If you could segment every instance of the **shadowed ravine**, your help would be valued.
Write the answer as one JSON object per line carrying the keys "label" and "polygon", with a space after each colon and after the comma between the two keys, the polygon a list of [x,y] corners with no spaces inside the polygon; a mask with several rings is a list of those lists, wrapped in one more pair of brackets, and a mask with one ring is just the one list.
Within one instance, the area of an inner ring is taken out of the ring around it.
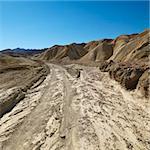
{"label": "shadowed ravine", "polygon": [[60,66],[48,63],[49,72],[43,82],[39,84],[36,81],[25,93],[25,98],[16,104],[16,105],[10,112],[5,114],[0,120],[0,150],[101,150],[105,149],[108,150],[115,149],[124,150],[128,149],[135,150],[146,150],[150,149],[150,107],[147,99],[143,98],[143,99],[140,98],[132,92],[126,91],[115,81],[110,79],[108,73],[101,72],[98,67],[87,67],[75,64]]}

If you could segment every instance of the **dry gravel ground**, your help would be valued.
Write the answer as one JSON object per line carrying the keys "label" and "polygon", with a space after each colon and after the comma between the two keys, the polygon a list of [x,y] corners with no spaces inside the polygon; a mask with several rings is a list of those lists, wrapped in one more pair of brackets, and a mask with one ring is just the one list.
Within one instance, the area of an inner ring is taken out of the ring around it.
{"label": "dry gravel ground", "polygon": [[[21,101],[8,113],[3,116],[0,120],[0,150],[150,150],[150,101],[134,94],[134,93],[128,92],[121,88],[118,83],[110,79],[107,73],[101,73],[97,67],[85,67],[78,65],[68,65],[64,67],[52,64],[48,64],[50,72],[42,84],[35,83],[26,93],[25,98]],[[4,93],[11,92],[12,88],[6,91],[0,90],[1,97]],[[78,69],[81,70],[79,75]]]}

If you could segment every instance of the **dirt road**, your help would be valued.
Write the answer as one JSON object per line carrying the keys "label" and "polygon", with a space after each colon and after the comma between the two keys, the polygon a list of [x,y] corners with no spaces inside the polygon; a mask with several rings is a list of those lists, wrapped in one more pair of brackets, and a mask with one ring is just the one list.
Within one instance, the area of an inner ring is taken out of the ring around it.
{"label": "dirt road", "polygon": [[139,99],[130,93],[121,88],[116,82],[110,79],[107,73],[101,73],[98,68],[75,65],[70,65],[62,67],[54,64],[49,64],[50,72],[44,82],[38,86],[34,85],[31,89],[27,91],[25,98],[21,101],[8,113],[3,116],[0,120],[0,150],[150,150],[150,101],[143,99]]}

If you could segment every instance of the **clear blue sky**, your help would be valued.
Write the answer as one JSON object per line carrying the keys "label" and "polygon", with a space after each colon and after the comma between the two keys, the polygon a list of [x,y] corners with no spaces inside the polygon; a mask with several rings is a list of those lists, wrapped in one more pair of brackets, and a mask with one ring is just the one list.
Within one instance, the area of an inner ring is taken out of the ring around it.
{"label": "clear blue sky", "polygon": [[48,1],[42,2],[35,1],[13,2],[4,2],[0,1],[0,49],[21,47],[26,48],[40,48],[49,47],[56,44],[66,44],[74,42],[87,42],[87,41],[105,38],[113,38],[121,34],[127,34],[139,32],[142,32],[144,29],[149,27],[148,5],[148,1],[133,1],[135,2],[127,1],[120,1],[112,2],[114,1],[80,2],[82,1],[74,2],[52,2]]}

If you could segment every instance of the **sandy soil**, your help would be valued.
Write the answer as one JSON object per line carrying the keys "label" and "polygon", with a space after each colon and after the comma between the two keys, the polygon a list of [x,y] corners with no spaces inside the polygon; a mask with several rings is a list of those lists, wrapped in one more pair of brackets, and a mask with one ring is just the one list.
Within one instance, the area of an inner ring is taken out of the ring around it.
{"label": "sandy soil", "polygon": [[[134,95],[134,93],[130,93],[121,88],[119,84],[109,78],[108,73],[101,73],[97,67],[85,67],[78,65],[68,65],[64,67],[52,64],[48,64],[50,71],[45,80],[42,84],[35,83],[27,92],[24,99],[17,104],[11,111],[3,116],[0,120],[0,150],[150,150],[150,101],[145,99],[141,99]],[[5,91],[1,91],[0,96],[3,96]],[[77,78],[79,71],[80,69],[80,77]],[[8,89],[8,93],[12,90]]]}

